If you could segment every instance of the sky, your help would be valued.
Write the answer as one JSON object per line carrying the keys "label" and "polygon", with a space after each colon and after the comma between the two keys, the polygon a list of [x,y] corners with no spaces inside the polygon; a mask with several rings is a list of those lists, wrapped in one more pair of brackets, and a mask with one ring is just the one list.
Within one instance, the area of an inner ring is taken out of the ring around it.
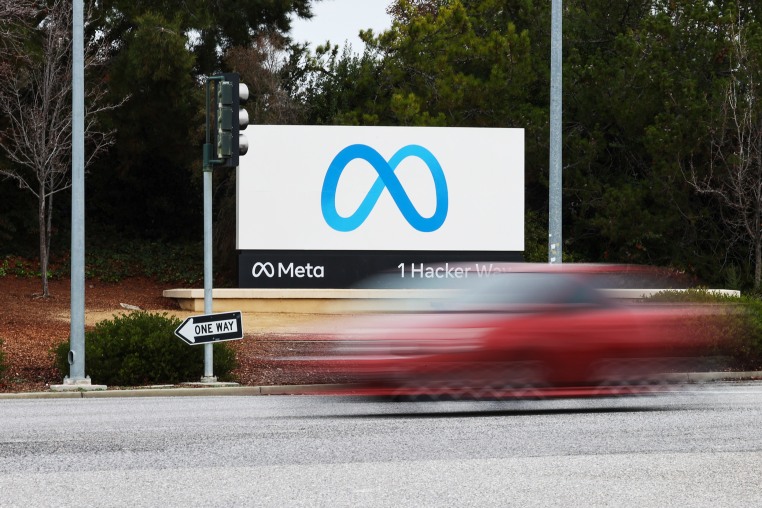
{"label": "sky", "polygon": [[312,8],[314,16],[308,21],[297,19],[292,22],[292,37],[295,42],[309,42],[313,49],[318,45],[330,40],[332,44],[344,47],[345,41],[350,43],[354,52],[361,53],[364,45],[358,36],[359,30],[371,28],[376,34],[390,27],[392,21],[386,11],[392,0],[322,0],[313,4]]}

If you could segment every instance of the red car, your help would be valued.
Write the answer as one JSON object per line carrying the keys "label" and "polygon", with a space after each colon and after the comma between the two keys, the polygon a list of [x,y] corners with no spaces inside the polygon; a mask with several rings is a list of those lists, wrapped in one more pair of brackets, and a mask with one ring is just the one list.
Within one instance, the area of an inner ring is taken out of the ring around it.
{"label": "red car", "polygon": [[683,305],[627,304],[610,299],[599,286],[626,280],[639,273],[639,269],[593,265],[543,265],[505,264],[488,276],[461,280],[453,298],[446,298],[434,305],[435,311],[370,315],[350,321],[350,328],[332,338],[336,341],[332,356],[319,360],[322,365],[333,373],[357,380],[363,393],[407,397],[452,397],[483,398],[606,395],[637,393],[668,385],[670,373],[683,372],[693,367],[691,362],[701,357],[708,342],[706,320],[714,317],[700,309]]}

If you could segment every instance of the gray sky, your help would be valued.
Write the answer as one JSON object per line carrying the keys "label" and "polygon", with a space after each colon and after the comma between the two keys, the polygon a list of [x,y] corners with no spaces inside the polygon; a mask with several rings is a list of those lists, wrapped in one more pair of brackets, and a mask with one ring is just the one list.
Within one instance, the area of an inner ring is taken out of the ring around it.
{"label": "gray sky", "polygon": [[373,29],[375,33],[379,33],[391,25],[390,17],[386,14],[386,10],[392,0],[323,0],[313,4],[314,17],[308,21],[298,19],[293,22],[292,37],[296,42],[309,42],[313,48],[329,39],[332,44],[343,46],[346,40],[351,44],[354,52],[361,53],[364,46],[357,35],[361,29]]}

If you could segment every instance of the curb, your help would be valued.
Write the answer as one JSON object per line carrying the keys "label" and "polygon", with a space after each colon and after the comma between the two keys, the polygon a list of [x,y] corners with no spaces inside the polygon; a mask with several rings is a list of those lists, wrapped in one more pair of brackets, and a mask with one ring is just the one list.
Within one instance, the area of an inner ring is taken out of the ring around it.
{"label": "curb", "polygon": [[[305,385],[234,386],[208,387],[188,387],[154,388],[150,387],[129,389],[69,391],[57,392],[52,391],[40,392],[0,393],[0,400],[25,399],[118,398],[141,397],[219,396],[257,396],[280,395],[304,395],[316,393],[335,392],[345,392],[353,387],[351,385],[333,384],[311,384]],[[720,372],[686,373],[674,374],[670,376],[670,381],[696,384],[720,381],[762,381],[762,370],[751,372]]]}
{"label": "curb", "polygon": [[216,387],[197,387],[145,388],[102,390],[87,390],[54,392],[56,391],[36,392],[0,393],[0,400],[21,399],[44,399],[99,398],[159,397],[204,396],[252,396],[275,395],[298,395],[344,389],[346,385],[323,385],[291,385]]}

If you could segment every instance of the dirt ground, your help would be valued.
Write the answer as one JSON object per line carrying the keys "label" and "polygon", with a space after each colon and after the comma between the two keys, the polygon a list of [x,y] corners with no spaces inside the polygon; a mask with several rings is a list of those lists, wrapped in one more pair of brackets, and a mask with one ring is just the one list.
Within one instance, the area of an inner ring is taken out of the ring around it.
{"label": "dirt ground", "polygon": [[[54,367],[52,349],[61,342],[69,340],[70,320],[70,283],[68,279],[50,281],[50,298],[38,298],[42,285],[38,278],[21,278],[7,276],[0,278],[0,339],[8,368],[0,380],[0,392],[45,391],[52,384],[60,384],[67,372],[63,373]],[[325,344],[315,340],[309,331],[323,327],[331,318],[315,315],[243,314],[245,339],[227,342],[235,351],[239,366],[233,375],[240,384],[249,386],[334,382],[306,366],[296,366],[276,359],[289,356],[305,356],[321,354]],[[87,327],[116,315],[134,311],[124,306],[138,307],[149,312],[165,312],[183,319],[194,313],[181,310],[174,300],[162,297],[163,290],[178,287],[133,277],[113,284],[87,280],[85,288],[85,311]]]}

